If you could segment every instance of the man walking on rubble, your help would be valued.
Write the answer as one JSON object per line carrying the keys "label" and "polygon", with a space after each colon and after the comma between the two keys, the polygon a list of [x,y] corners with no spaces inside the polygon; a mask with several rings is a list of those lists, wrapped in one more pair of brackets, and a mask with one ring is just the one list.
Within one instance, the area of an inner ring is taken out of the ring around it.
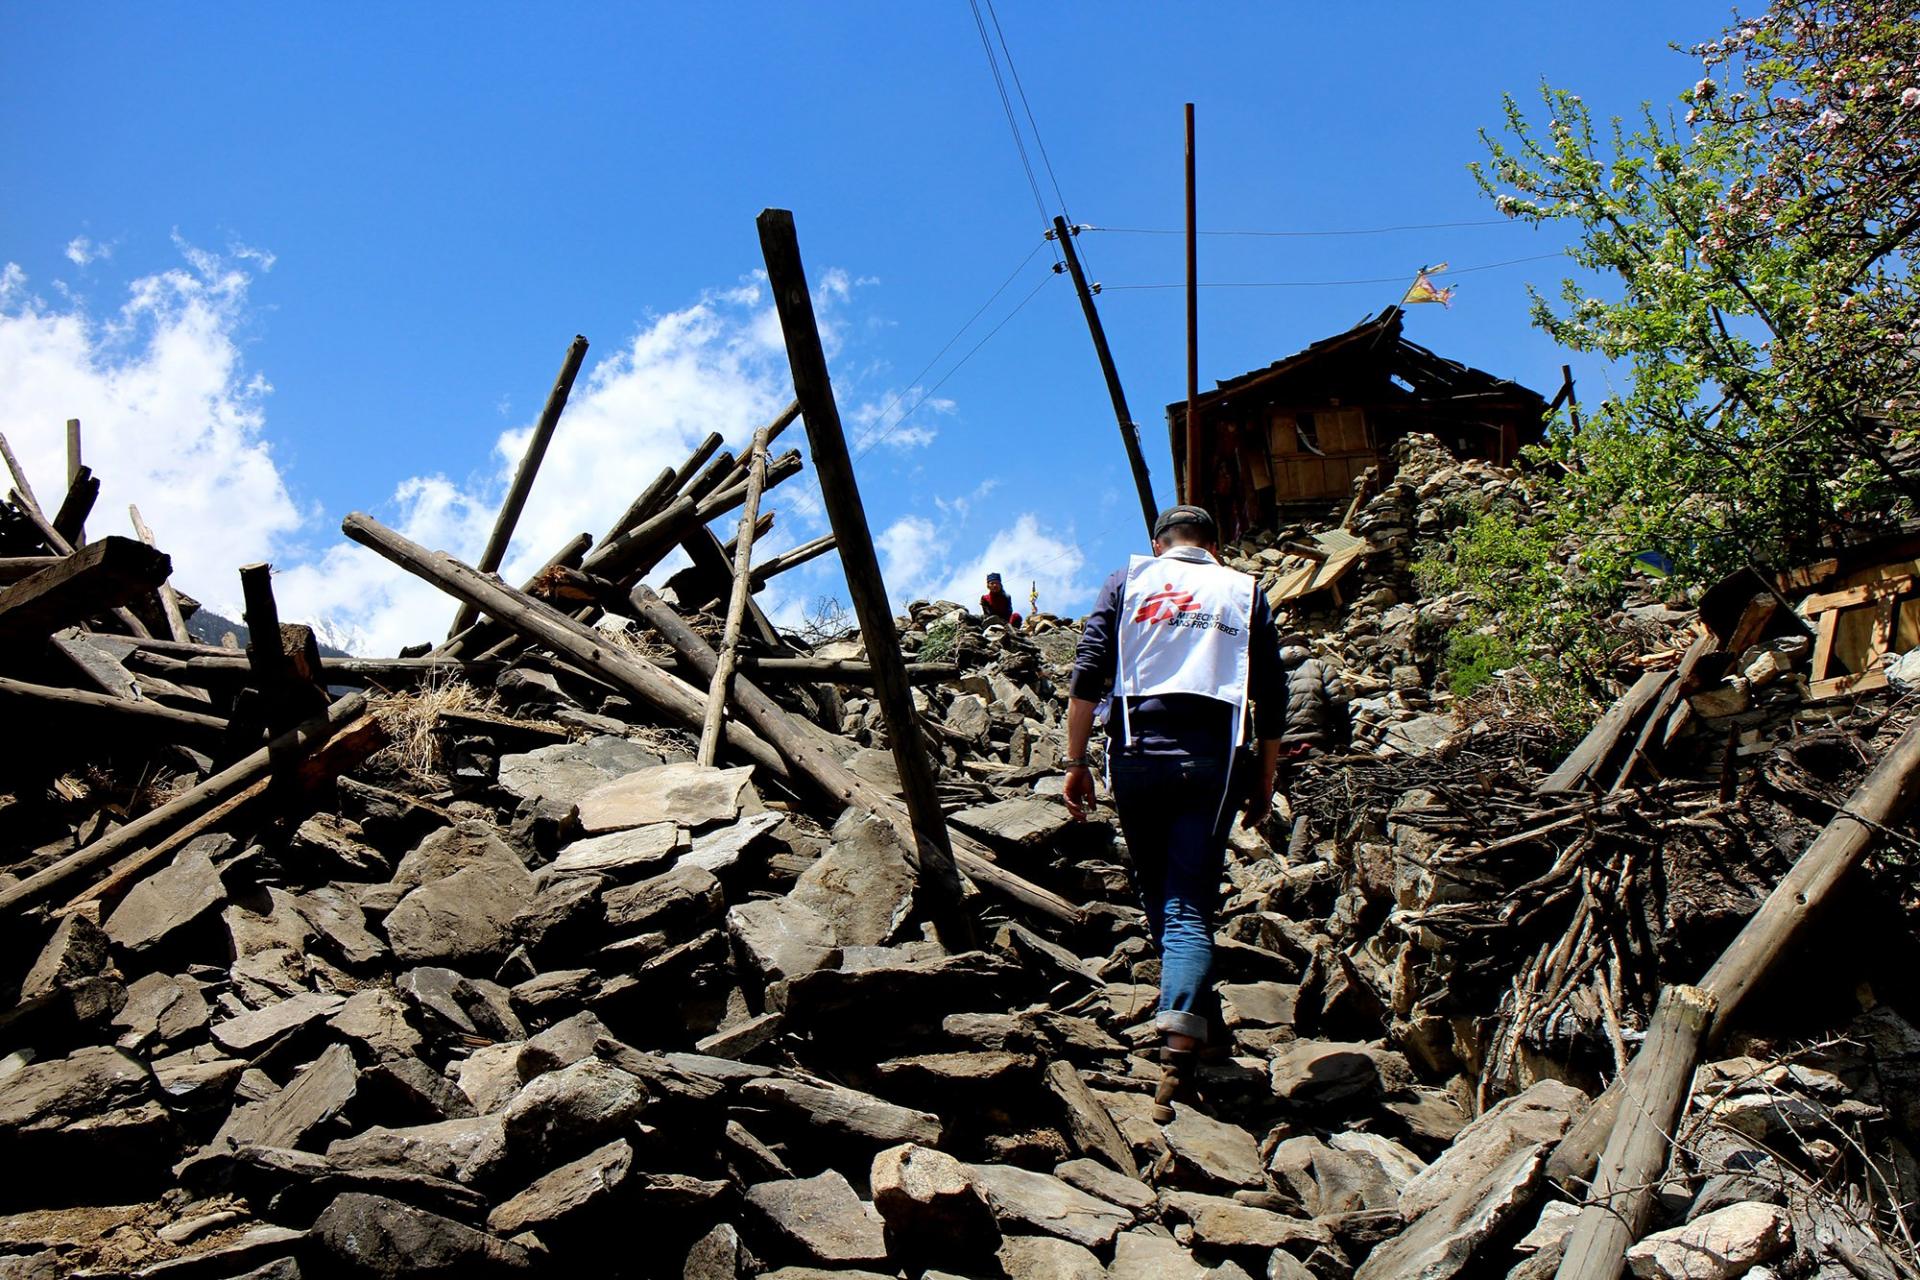
{"label": "man walking on rubble", "polygon": [[[1217,529],[1208,511],[1182,504],[1163,511],[1154,524],[1153,556],[1137,556],[1107,580],[1085,625],[1071,678],[1064,799],[1076,820],[1083,819],[1095,796],[1087,754],[1098,699],[1113,689],[1107,727],[1109,781],[1161,966],[1160,1002],[1155,1024],[1165,1037],[1153,1114],[1160,1124],[1173,1119],[1172,1102],[1189,1097],[1195,1050],[1208,1034],[1209,971],[1225,846],[1234,811],[1245,800],[1244,826],[1254,827],[1269,814],[1286,708],[1286,687],[1271,610],[1253,578],[1217,563]],[[1249,711],[1258,752],[1247,750]]]}

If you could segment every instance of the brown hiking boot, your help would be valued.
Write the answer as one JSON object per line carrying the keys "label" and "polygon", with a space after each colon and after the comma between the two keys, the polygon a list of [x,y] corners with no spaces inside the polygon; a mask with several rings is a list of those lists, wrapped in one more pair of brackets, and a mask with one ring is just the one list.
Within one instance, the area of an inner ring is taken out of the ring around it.
{"label": "brown hiking boot", "polygon": [[1163,1047],[1160,1051],[1162,1074],[1154,1095],[1152,1115],[1157,1124],[1166,1125],[1176,1117],[1172,1105],[1175,1101],[1192,1102],[1192,1080],[1196,1055],[1194,1050]]}

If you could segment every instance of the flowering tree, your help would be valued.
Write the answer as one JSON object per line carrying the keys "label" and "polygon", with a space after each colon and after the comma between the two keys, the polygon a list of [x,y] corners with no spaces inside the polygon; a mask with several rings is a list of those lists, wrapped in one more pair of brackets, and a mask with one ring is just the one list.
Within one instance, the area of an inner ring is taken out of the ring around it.
{"label": "flowering tree", "polygon": [[1579,232],[1569,256],[1607,282],[1597,289],[1567,279],[1557,301],[1533,293],[1533,320],[1566,347],[1626,363],[1631,385],[1555,431],[1548,446],[1562,464],[1568,505],[1599,538],[1599,557],[1656,548],[1695,578],[1750,563],[1789,563],[1834,534],[1920,513],[1920,306],[1913,271],[1920,230],[1920,18],[1911,0],[1781,0],[1759,17],[1737,21],[1721,38],[1692,49],[1704,72],[1670,113],[1647,111],[1637,131],[1614,121],[1604,144],[1578,95],[1543,86],[1546,120],[1537,124],[1508,96],[1505,139],[1483,134],[1490,158],[1473,169],[1502,212],[1526,222],[1570,222]]}

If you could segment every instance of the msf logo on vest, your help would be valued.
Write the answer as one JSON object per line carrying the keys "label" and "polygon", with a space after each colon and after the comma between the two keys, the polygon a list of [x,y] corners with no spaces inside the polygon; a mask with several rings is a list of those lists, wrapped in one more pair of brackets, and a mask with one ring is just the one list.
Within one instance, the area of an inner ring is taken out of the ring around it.
{"label": "msf logo on vest", "polygon": [[1148,595],[1133,618],[1134,623],[1151,625],[1162,622],[1172,622],[1182,614],[1198,611],[1202,606],[1196,601],[1191,591],[1177,591],[1169,582],[1162,591]]}

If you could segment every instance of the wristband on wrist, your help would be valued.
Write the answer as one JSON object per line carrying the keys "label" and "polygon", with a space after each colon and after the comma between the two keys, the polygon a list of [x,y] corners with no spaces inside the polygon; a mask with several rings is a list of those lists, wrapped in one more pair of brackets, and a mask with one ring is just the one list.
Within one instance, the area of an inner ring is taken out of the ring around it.
{"label": "wristband on wrist", "polygon": [[1069,759],[1062,762],[1063,768],[1068,769],[1089,767],[1089,761],[1084,757]]}

